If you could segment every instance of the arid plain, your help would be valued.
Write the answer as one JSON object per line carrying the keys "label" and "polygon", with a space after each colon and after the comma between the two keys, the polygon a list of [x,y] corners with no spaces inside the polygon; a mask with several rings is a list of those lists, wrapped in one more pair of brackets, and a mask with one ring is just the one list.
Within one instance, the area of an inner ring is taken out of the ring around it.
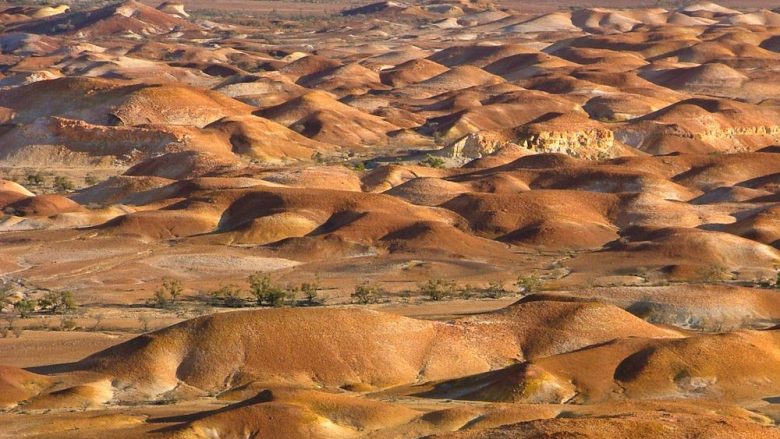
{"label": "arid plain", "polygon": [[120,3],[2,4],[0,20],[0,438],[549,438],[780,438],[780,9],[772,2],[609,2],[592,8],[558,1],[329,2],[129,2]]}

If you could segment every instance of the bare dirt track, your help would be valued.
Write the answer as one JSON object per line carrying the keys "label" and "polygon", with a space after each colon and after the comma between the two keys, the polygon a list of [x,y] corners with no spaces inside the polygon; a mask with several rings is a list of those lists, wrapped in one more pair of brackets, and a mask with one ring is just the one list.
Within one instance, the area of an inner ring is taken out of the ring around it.
{"label": "bare dirt track", "polygon": [[742,438],[780,438],[780,10],[774,2],[550,2],[469,0],[397,2],[190,1],[165,3],[128,1],[62,5],[0,5],[0,438],[483,438]]}

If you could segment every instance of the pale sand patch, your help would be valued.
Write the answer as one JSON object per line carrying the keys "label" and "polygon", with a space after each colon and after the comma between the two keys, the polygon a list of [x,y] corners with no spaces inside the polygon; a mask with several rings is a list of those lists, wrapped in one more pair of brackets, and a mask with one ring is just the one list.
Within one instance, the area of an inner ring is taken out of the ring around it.
{"label": "pale sand patch", "polygon": [[169,270],[208,272],[233,272],[242,271],[246,272],[267,271],[274,271],[299,265],[300,262],[282,258],[272,258],[252,256],[243,257],[212,254],[190,254],[188,255],[163,255],[152,257],[143,261],[146,265]]}

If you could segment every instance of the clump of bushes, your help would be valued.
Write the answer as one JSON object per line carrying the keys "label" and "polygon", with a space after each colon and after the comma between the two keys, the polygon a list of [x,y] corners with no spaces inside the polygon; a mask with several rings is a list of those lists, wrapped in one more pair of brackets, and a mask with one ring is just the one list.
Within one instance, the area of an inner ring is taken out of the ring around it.
{"label": "clump of bushes", "polygon": [[536,273],[526,275],[522,275],[517,278],[515,285],[520,291],[520,293],[525,295],[532,294],[541,289],[543,285],[540,277]]}
{"label": "clump of bushes", "polygon": [[242,298],[241,289],[237,286],[232,284],[230,285],[224,285],[217,289],[210,292],[210,297],[215,305],[234,308],[244,306],[245,302],[244,298]]}
{"label": "clump of bushes", "polygon": [[152,306],[160,308],[172,308],[177,306],[179,298],[183,292],[183,287],[181,281],[174,279],[164,278],[160,287],[155,291],[154,295],[149,302]]}
{"label": "clump of bushes", "polygon": [[321,304],[321,300],[319,296],[319,290],[321,289],[319,281],[318,275],[313,282],[305,282],[301,284],[300,289],[303,295],[304,303],[308,306],[313,306]]}
{"label": "clump of bushes", "polygon": [[39,186],[43,185],[45,181],[44,177],[41,173],[35,172],[37,173],[32,173],[27,175],[26,178],[27,184],[30,185]]}
{"label": "clump of bushes", "polygon": [[434,301],[441,301],[454,296],[456,291],[456,286],[455,282],[441,279],[432,279],[419,286],[418,290],[419,294],[425,296]]}
{"label": "clump of bushes", "polygon": [[67,192],[72,191],[75,187],[74,183],[67,177],[63,176],[56,176],[54,180],[54,188],[59,192]]}
{"label": "clump of bushes", "polygon": [[431,154],[427,154],[426,158],[418,163],[420,166],[424,166],[433,168],[442,169],[446,167],[446,164],[443,158],[439,157],[432,156]]}
{"label": "clump of bushes", "polygon": [[288,292],[273,283],[269,275],[260,273],[255,273],[249,277],[250,293],[255,298],[257,306],[264,306],[279,307],[283,306],[288,296]]}
{"label": "clump of bushes", "polygon": [[698,270],[701,277],[701,281],[708,283],[714,283],[721,282],[725,280],[731,279],[731,274],[726,268],[721,265],[717,264],[713,264]]}
{"label": "clump of bushes", "polygon": [[351,295],[352,299],[358,303],[365,304],[376,303],[384,294],[383,290],[379,287],[367,281],[364,282],[356,286],[354,291]]}
{"label": "clump of bushes", "polygon": [[38,300],[38,305],[41,311],[56,314],[64,315],[74,311],[77,309],[78,305],[71,291],[64,290],[66,291],[51,291],[46,293],[43,298]]}

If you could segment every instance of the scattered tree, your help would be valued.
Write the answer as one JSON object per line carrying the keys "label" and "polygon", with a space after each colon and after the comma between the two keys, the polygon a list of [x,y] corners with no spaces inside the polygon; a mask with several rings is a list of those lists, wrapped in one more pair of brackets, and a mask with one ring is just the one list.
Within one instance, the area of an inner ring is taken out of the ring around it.
{"label": "scattered tree", "polygon": [[522,275],[518,277],[514,285],[519,289],[522,294],[526,295],[531,294],[539,290],[542,286],[542,282],[540,278],[537,274],[533,273],[528,275]]}
{"label": "scattered tree", "polygon": [[366,304],[375,303],[378,299],[381,296],[382,292],[380,288],[372,284],[366,281],[356,286],[354,291],[351,295],[351,297],[361,304]]}
{"label": "scattered tree", "polygon": [[210,293],[211,296],[216,304],[222,306],[235,308],[244,306],[244,300],[241,296],[241,289],[236,285],[224,285]]}
{"label": "scattered tree", "polygon": [[160,287],[155,291],[153,296],[149,303],[155,307],[166,308],[175,306],[178,302],[178,300],[183,291],[183,287],[181,281],[174,279],[164,278]]}
{"label": "scattered tree", "polygon": [[493,282],[489,282],[488,286],[485,290],[485,294],[489,297],[494,299],[502,297],[508,293],[508,292],[504,287],[503,283],[495,281],[491,281]]}
{"label": "scattered tree", "polygon": [[38,301],[38,303],[42,311],[54,314],[59,314],[63,315],[73,311],[77,308],[77,303],[71,291],[53,291],[47,292],[43,298]]}
{"label": "scattered tree", "polygon": [[36,301],[27,299],[22,299],[14,304],[14,310],[19,313],[19,316],[24,319],[31,316],[35,310],[37,303]]}
{"label": "scattered tree", "polygon": [[441,169],[445,168],[445,162],[443,158],[439,157],[432,156],[431,154],[427,154],[426,158],[418,163],[419,165],[434,168]]}
{"label": "scattered tree", "polygon": [[419,293],[429,298],[430,300],[437,301],[443,300],[453,295],[456,289],[456,285],[454,281],[448,281],[441,279],[432,279],[419,286]]}
{"label": "scattered tree", "polygon": [[261,306],[265,305],[275,307],[279,307],[283,305],[285,300],[287,297],[287,293],[281,288],[273,284],[269,275],[261,273],[255,273],[249,277],[250,289],[250,294],[256,299],[257,305]]}
{"label": "scattered tree", "polygon": [[320,276],[316,276],[314,282],[305,282],[301,284],[300,289],[308,306],[312,306],[316,305],[320,303],[318,292],[320,290],[319,277]]}
{"label": "scattered tree", "polygon": [[73,183],[68,177],[62,176],[56,176],[54,180],[54,188],[59,192],[67,192],[71,191],[76,187]]}
{"label": "scattered tree", "polygon": [[722,282],[724,280],[730,278],[730,274],[726,268],[721,265],[717,264],[712,264],[700,270],[701,279],[703,282],[710,283]]}
{"label": "scattered tree", "polygon": [[38,173],[31,173],[26,176],[26,180],[29,185],[33,185],[38,186],[43,185],[45,180],[42,174]]}

